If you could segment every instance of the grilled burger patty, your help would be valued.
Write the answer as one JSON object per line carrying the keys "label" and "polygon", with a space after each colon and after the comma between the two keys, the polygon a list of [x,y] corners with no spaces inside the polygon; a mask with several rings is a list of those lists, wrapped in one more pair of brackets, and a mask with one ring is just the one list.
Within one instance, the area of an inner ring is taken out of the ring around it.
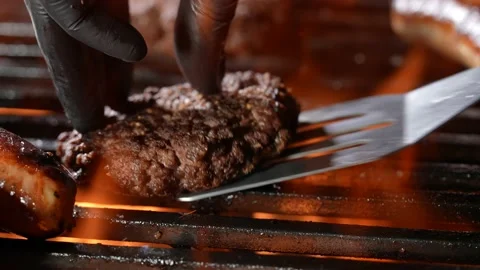
{"label": "grilled burger patty", "polygon": [[[284,149],[295,132],[300,107],[285,88],[279,78],[270,75],[250,72],[240,72],[226,75],[223,81],[223,92],[217,95],[204,97],[191,88],[188,83],[164,88],[147,88],[142,94],[131,96],[130,100],[140,109],[137,114],[126,117],[116,115],[119,120],[103,129],[83,135],[74,132],[60,134],[57,153],[66,165],[84,175],[105,174],[128,193],[141,196],[157,196],[174,195],[184,191],[198,191],[217,187],[222,183],[249,173],[262,161],[276,156]],[[92,167],[98,168],[93,173]]]}

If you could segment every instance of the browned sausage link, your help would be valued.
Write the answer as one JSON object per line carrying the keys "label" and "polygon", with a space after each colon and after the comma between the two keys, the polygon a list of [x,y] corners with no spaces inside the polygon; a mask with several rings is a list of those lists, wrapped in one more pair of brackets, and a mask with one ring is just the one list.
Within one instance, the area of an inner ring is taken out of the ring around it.
{"label": "browned sausage link", "polygon": [[480,1],[466,0],[394,0],[392,3],[392,12],[391,20],[394,31],[402,37],[409,41],[417,42],[421,42],[437,50],[469,67],[473,67],[480,66],[480,9]]}
{"label": "browned sausage link", "polygon": [[46,153],[14,134],[0,128],[0,227],[5,230],[29,238],[47,238],[56,236],[69,229],[73,226],[73,210],[76,192],[76,186],[72,176],[53,156]]}

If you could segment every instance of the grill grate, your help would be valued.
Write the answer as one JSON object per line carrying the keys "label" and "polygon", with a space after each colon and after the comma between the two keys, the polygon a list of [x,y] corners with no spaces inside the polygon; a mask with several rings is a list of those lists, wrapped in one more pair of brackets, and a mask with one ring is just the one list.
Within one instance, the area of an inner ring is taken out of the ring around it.
{"label": "grill grate", "polygon": [[[45,242],[26,241],[8,233],[0,233],[0,265],[6,269],[27,267],[68,269],[147,269],[163,267],[171,269],[243,269],[247,268],[270,269],[280,267],[294,269],[376,269],[386,267],[393,269],[471,269],[480,264],[480,198],[477,194],[480,186],[480,129],[476,123],[480,117],[480,109],[473,107],[448,123],[420,143],[392,157],[375,163],[259,189],[190,204],[173,201],[133,198],[102,187],[79,190],[76,209],[77,227],[67,235]],[[39,58],[38,50],[25,24],[0,24],[0,34],[6,41],[16,37],[16,42],[0,44],[0,108],[30,108],[38,111],[0,109],[0,126],[24,137],[45,150],[53,150],[55,137],[69,126],[54,95],[45,66]],[[140,65],[135,72],[136,90],[148,85],[168,85],[181,81],[177,73],[157,74],[147,65]]]}

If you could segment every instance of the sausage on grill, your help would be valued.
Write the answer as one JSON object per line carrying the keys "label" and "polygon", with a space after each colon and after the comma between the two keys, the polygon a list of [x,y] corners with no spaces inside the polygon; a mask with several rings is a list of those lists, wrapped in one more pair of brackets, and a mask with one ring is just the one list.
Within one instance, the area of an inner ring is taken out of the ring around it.
{"label": "sausage on grill", "polygon": [[71,173],[50,154],[44,152],[18,136],[0,128],[0,227],[4,230],[29,238],[47,238],[56,236],[73,226],[73,210],[76,192],[76,186]]}
{"label": "sausage on grill", "polygon": [[392,7],[391,20],[394,31],[401,36],[410,41],[419,41],[443,53],[469,67],[475,67],[480,65],[480,1],[476,0],[393,0]]}

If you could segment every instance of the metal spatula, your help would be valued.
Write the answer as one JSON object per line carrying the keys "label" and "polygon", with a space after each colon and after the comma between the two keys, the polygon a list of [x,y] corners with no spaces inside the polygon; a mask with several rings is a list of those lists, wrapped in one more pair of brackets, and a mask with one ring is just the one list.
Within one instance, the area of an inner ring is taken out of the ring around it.
{"label": "metal spatula", "polygon": [[[328,107],[303,112],[299,117],[301,125],[298,131],[296,139],[289,147],[280,158],[272,161],[252,174],[242,178],[235,182],[207,191],[182,195],[177,198],[181,201],[193,201],[277,183],[311,175],[371,162],[413,144],[477,101],[480,96],[480,68],[475,68],[457,74],[401,95],[390,95],[369,97]],[[323,125],[319,123],[346,118],[348,119]]]}

